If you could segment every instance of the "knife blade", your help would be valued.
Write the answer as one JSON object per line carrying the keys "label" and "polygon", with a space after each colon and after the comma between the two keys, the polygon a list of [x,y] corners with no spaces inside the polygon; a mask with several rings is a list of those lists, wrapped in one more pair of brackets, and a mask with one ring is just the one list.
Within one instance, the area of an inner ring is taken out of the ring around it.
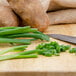
{"label": "knife blade", "polygon": [[67,42],[74,44],[76,44],[76,37],[64,35],[58,34],[46,34],[49,36],[56,39]]}

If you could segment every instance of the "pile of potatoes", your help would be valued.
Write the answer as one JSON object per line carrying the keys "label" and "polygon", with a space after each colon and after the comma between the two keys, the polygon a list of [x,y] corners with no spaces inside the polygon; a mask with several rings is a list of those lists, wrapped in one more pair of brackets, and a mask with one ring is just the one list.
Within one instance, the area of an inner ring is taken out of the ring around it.
{"label": "pile of potatoes", "polygon": [[9,26],[18,26],[20,25],[24,26],[28,25],[32,27],[37,28],[41,31],[43,32],[49,25],[57,24],[61,24],[65,23],[63,24],[70,23],[76,23],[76,0],[0,0],[0,27]]}

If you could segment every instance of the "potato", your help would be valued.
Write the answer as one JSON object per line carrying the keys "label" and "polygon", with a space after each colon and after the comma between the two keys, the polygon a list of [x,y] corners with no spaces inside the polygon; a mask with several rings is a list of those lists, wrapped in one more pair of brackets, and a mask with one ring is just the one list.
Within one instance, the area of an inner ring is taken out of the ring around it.
{"label": "potato", "polygon": [[56,3],[54,0],[50,0],[50,3],[47,11],[54,11],[62,9],[66,8],[64,7],[63,7]]}
{"label": "potato", "polygon": [[55,2],[61,6],[66,7],[76,8],[76,0],[54,0]]}
{"label": "potato", "polygon": [[41,4],[39,0],[8,0],[9,3],[11,7],[14,11],[15,13],[19,15],[21,19],[25,22],[26,25],[29,25],[35,28],[37,28],[41,31],[45,31],[45,30],[48,26],[50,23],[49,17],[48,16],[44,10],[42,5]]}
{"label": "potato", "polygon": [[45,12],[48,10],[49,6],[51,0],[40,0],[41,3],[43,7]]}
{"label": "potato", "polygon": [[72,23],[76,23],[76,9],[69,9],[65,10],[62,10],[54,12],[52,12],[48,13],[49,19],[50,17],[51,24],[59,24]]}
{"label": "potato", "polygon": [[53,11],[60,10],[68,8],[76,8],[76,0],[40,0],[43,6],[45,11]]}
{"label": "potato", "polygon": [[41,3],[45,11],[54,11],[66,8],[62,6],[61,6],[53,0],[40,0]]}
{"label": "potato", "polygon": [[56,10],[54,11],[59,10],[70,8],[76,8],[76,0],[50,0],[50,4],[48,10],[49,11],[51,11]]}
{"label": "potato", "polygon": [[8,26],[6,27],[11,26],[18,26],[18,19],[17,18],[9,6],[6,6],[0,5],[0,25],[1,27]]}
{"label": "potato", "polygon": [[8,2],[6,1],[8,0],[0,0],[0,5],[7,6],[9,6]]}

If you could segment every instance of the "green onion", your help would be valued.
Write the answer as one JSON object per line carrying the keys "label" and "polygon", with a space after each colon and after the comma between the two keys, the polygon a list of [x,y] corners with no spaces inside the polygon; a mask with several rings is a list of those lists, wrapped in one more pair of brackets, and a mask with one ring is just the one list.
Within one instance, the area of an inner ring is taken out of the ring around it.
{"label": "green onion", "polygon": [[76,53],[76,48],[73,48],[69,50],[69,53]]}
{"label": "green onion", "polygon": [[20,28],[18,27],[0,27],[0,30],[4,30],[11,29]]}
{"label": "green onion", "polygon": [[23,51],[26,50],[24,49],[28,47],[26,45],[22,45],[20,46],[16,46],[3,51],[0,51],[0,55],[2,55],[6,53],[11,52]]}
{"label": "green onion", "polygon": [[27,55],[23,55],[13,54],[15,55],[10,55],[0,56],[0,61],[7,60],[14,59],[27,58],[37,58],[39,56],[37,54]]}
{"label": "green onion", "polygon": [[10,55],[0,56],[0,61],[12,59],[22,55],[26,55],[33,54],[37,52],[37,50],[29,50],[31,51],[27,51],[15,54]]}
{"label": "green onion", "polygon": [[32,39],[14,39],[4,38],[0,38],[0,43],[15,43],[26,44],[30,44],[32,40],[33,40],[35,39],[30,40]]}
{"label": "green onion", "polygon": [[6,36],[5,37],[9,38],[13,38],[26,37],[30,37],[38,39],[44,40],[48,41],[47,38],[46,34],[45,36],[40,34],[30,33],[22,33],[24,34],[19,34]]}
{"label": "green onion", "polygon": [[14,59],[18,59],[27,58],[37,58],[39,56],[36,54],[30,54],[28,55],[21,55],[14,58]]}
{"label": "green onion", "polygon": [[53,55],[52,53],[48,52],[43,52],[43,55],[49,57]]}
{"label": "green onion", "polygon": [[[46,56],[50,56],[55,55],[55,56],[59,56],[61,52],[65,52],[65,51],[70,49],[72,47],[69,45],[59,45],[57,42],[53,41],[49,43],[42,43],[40,44],[35,48],[39,50],[38,53],[38,54]],[[52,55],[51,55],[51,54],[52,54]]]}
{"label": "green onion", "polygon": [[33,29],[28,26],[26,27],[22,27],[14,29],[11,29],[0,31],[0,35],[4,36],[2,35],[8,35],[21,33],[33,32],[37,31],[37,29]]}
{"label": "green onion", "polygon": [[50,41],[50,39],[48,35],[46,35],[39,31],[38,31],[34,32],[34,33],[43,35],[46,40],[46,41]]}
{"label": "green onion", "polygon": [[70,49],[72,47],[70,45],[66,45],[65,47],[65,45],[61,45],[60,47],[62,52],[66,52],[65,51]]}

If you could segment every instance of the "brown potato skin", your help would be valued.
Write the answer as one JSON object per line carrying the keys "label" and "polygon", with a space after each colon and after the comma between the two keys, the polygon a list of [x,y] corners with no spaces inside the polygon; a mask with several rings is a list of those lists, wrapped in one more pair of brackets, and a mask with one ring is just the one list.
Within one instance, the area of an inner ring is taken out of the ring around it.
{"label": "brown potato skin", "polygon": [[9,2],[8,4],[7,0],[0,0],[0,6],[2,4],[4,6],[9,6]]}
{"label": "brown potato skin", "polygon": [[76,0],[54,0],[55,2],[61,6],[65,7],[76,8]]}
{"label": "brown potato skin", "polygon": [[76,9],[68,9],[64,10],[60,10],[55,12],[52,12],[48,13],[49,19],[50,17],[51,24],[65,24],[72,23],[76,23]]}
{"label": "brown potato skin", "polygon": [[42,32],[46,30],[45,29],[49,26],[47,25],[50,25],[50,21],[48,16],[44,10],[39,0],[8,0],[9,3],[11,7],[21,18],[25,23],[27,25],[29,25],[35,28],[38,28],[40,32],[41,30]]}
{"label": "brown potato skin", "polygon": [[6,6],[0,5],[0,27],[3,27],[7,26],[5,27],[14,26],[18,26],[18,20],[15,14],[13,13],[12,9],[8,6]]}
{"label": "brown potato skin", "polygon": [[61,10],[69,8],[76,8],[76,0],[40,0],[43,6],[45,11],[54,11]]}
{"label": "brown potato skin", "polygon": [[55,11],[63,9],[65,9],[65,7],[63,7],[58,4],[53,0],[50,0],[50,3],[47,11]]}
{"label": "brown potato skin", "polygon": [[40,0],[41,3],[43,7],[45,12],[48,10],[50,2],[52,1],[50,0]]}
{"label": "brown potato skin", "polygon": [[45,12],[48,11],[54,11],[62,9],[65,9],[65,7],[61,6],[57,3],[55,2],[57,1],[51,0],[40,0],[41,3],[43,7]]}

